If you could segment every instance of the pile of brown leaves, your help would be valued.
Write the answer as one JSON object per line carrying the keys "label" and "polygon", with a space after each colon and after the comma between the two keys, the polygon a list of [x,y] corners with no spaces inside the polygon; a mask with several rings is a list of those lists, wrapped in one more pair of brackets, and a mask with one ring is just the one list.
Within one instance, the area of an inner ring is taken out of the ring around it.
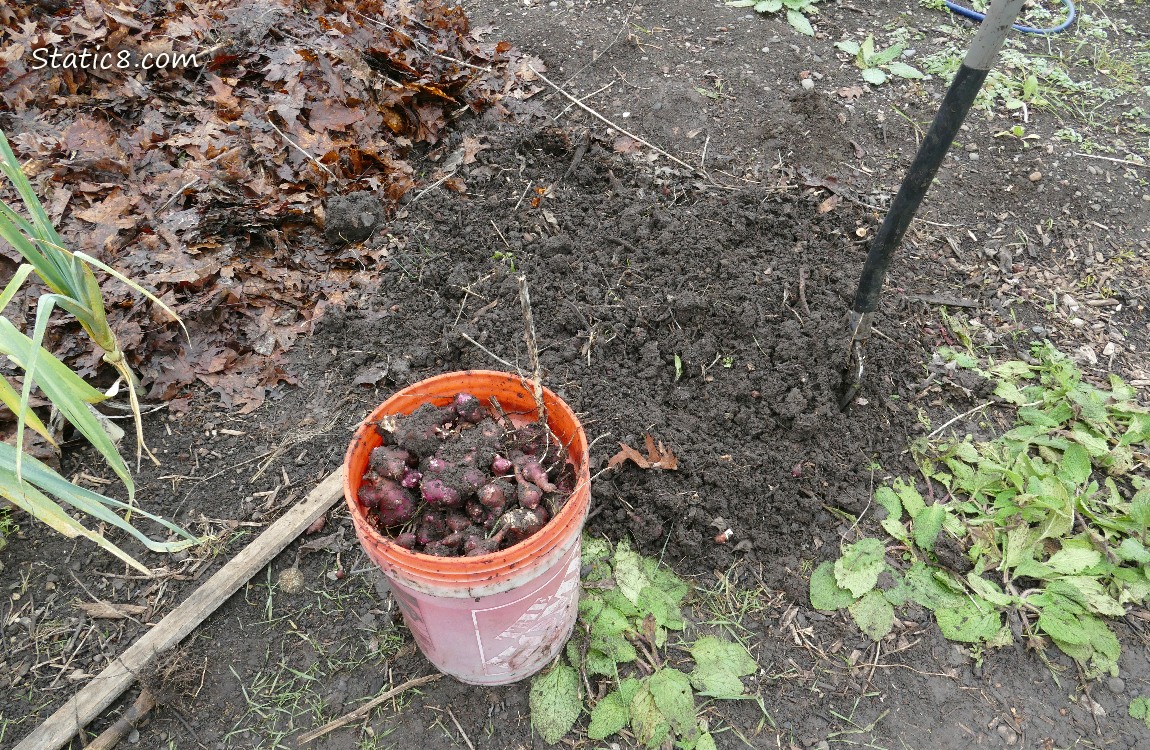
{"label": "pile of brown leaves", "polygon": [[[532,113],[533,67],[542,65],[503,42],[485,40],[491,29],[471,29],[461,9],[433,0],[298,0],[147,0],[134,6],[103,0],[18,0],[0,7],[0,121],[52,218],[67,241],[151,287],[186,320],[192,341],[179,337],[177,327],[114,281],[106,284],[110,319],[154,399],[168,399],[176,410],[186,405],[186,386],[198,380],[218,393],[224,406],[246,412],[256,409],[279,383],[293,381],[280,356],[330,305],[340,305],[347,288],[366,278],[361,248],[332,248],[317,230],[325,197],[369,189],[392,207],[414,184],[411,160],[445,148],[449,127],[457,117],[485,112],[508,120]],[[81,336],[59,335],[53,347],[67,360],[90,374],[98,365],[98,356]],[[18,258],[0,241],[0,278],[10,278]],[[442,184],[459,192],[467,190],[460,178],[450,176]]]}

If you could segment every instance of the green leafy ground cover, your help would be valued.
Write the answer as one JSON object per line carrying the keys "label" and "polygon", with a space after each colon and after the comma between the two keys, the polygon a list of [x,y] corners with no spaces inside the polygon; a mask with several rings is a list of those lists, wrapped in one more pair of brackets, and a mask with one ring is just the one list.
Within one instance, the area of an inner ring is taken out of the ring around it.
{"label": "green leafy ground cover", "polygon": [[807,36],[814,36],[814,30],[808,16],[818,13],[817,0],[730,0],[725,4],[737,8],[750,8],[759,13],[768,14],[784,13],[787,21],[795,30]]}
{"label": "green leafy ground cover", "polygon": [[994,381],[997,400],[1014,411],[1014,428],[991,440],[921,440],[912,446],[922,477],[897,479],[875,491],[875,501],[886,512],[880,523],[890,539],[862,538],[844,546],[839,559],[822,563],[811,575],[811,604],[819,610],[846,609],[860,628],[877,641],[892,630],[895,610],[912,602],[932,610],[943,636],[978,650],[1006,646],[1019,637],[1038,648],[1049,642],[1074,659],[1087,678],[1118,671],[1119,643],[1106,621],[1150,599],[1150,454],[1150,410],[1135,402],[1135,391],[1111,374],[1108,389],[1088,384],[1075,364],[1047,343],[1033,348],[1035,364],[1012,360],[984,368],[969,354],[944,350],[941,356]]}
{"label": "green leafy ground cover", "polygon": [[[613,549],[606,540],[586,538],[583,544],[583,589],[575,634],[567,644],[566,653],[551,669],[533,680],[530,696],[532,724],[546,742],[554,744],[567,735],[585,711],[589,712],[588,739],[601,740],[624,733],[636,744],[654,749],[671,740],[679,750],[707,750],[716,746],[707,722],[699,717],[701,699],[757,699],[747,693],[741,678],[756,673],[757,664],[743,645],[706,634],[690,642],[681,640],[687,624],[682,615],[682,602],[690,590],[687,584],[653,559],[642,557],[623,541]],[[693,666],[688,673],[671,664],[667,646],[676,646],[676,665],[687,666],[680,653],[689,653]]]}
{"label": "green leafy ground cover", "polygon": [[835,43],[836,48],[852,56],[854,64],[860,69],[862,78],[871,85],[881,85],[889,80],[889,75],[910,79],[920,79],[924,76],[920,70],[902,61],[901,57],[907,48],[906,43],[898,42],[877,50],[874,35],[868,35],[861,44],[849,39]]}

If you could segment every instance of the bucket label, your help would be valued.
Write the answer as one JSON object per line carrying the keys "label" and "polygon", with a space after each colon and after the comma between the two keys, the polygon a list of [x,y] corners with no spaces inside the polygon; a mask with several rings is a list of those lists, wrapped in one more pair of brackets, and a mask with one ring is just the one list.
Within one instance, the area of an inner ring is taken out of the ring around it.
{"label": "bucket label", "polygon": [[424,614],[418,600],[412,594],[398,586],[390,586],[391,593],[403,613],[404,621],[420,648],[428,659],[434,662],[438,660],[438,655],[434,640],[424,619]]}
{"label": "bucket label", "polygon": [[[556,565],[556,572],[536,590],[514,601],[495,607],[473,610],[472,615],[481,661],[487,674],[493,674],[503,671],[514,671],[534,658],[538,652],[550,649],[556,639],[564,636],[572,621],[572,613],[577,604],[577,593],[580,558],[574,555],[565,568]],[[521,608],[528,599],[534,601],[525,611]],[[498,634],[485,637],[489,632]]]}

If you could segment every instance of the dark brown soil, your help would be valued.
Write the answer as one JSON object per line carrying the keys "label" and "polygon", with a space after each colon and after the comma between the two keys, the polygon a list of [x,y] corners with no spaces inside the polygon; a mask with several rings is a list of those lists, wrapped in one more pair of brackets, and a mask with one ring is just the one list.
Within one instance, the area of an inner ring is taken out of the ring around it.
{"label": "dark brown soil", "polygon": [[[1107,163],[1076,159],[1056,140],[1032,149],[992,136],[1010,123],[972,115],[968,135],[980,151],[958,150],[931,193],[889,280],[862,399],[846,414],[836,406],[846,343],[845,316],[867,245],[887,200],[915,147],[915,132],[890,106],[925,124],[943,84],[894,84],[855,102],[833,92],[857,81],[857,70],[839,65],[830,44],[848,30],[891,22],[930,30],[946,18],[906,0],[859,8],[825,2],[816,41],[797,36],[783,22],[717,6],[492,2],[468,8],[475,23],[496,22],[503,34],[545,58],[552,76],[581,97],[614,80],[613,88],[589,101],[604,114],[708,172],[705,176],[631,149],[601,124],[579,114],[511,129],[481,120],[464,126],[487,145],[464,170],[469,195],[420,190],[366,242],[363,258],[381,258],[370,279],[296,345],[289,366],[300,382],[248,416],[222,410],[204,393],[182,419],[153,418],[149,435],[165,466],[144,471],[142,495],[151,509],[219,539],[210,552],[149,561],[170,573],[154,582],[129,578],[103,554],[47,534],[28,520],[0,555],[5,653],[0,658],[0,747],[11,747],[339,462],[355,423],[396,388],[440,372],[468,368],[528,369],[516,276],[529,279],[546,383],[576,409],[594,446],[591,533],[634,542],[706,591],[721,583],[762,596],[716,613],[724,597],[696,596],[698,628],[726,619],[750,642],[762,668],[757,681],[769,718],[750,702],[713,707],[719,747],[825,748],[836,744],[898,748],[1138,748],[1150,745],[1150,731],[1125,710],[1132,696],[1150,694],[1144,611],[1119,622],[1122,679],[1082,684],[1070,664],[1049,650],[1050,666],[1022,647],[977,656],[942,639],[928,612],[913,611],[878,648],[843,618],[810,610],[805,574],[853,532],[849,516],[868,518],[873,483],[910,469],[902,453],[930,414],[938,424],[972,405],[970,383],[930,374],[930,352],[950,339],[939,305],[979,321],[976,344],[1011,357],[1036,337],[1051,336],[1097,374],[1110,369],[1146,386],[1146,183]],[[145,682],[163,704],[138,730],[140,747],[217,748],[294,747],[298,734],[353,709],[385,687],[431,671],[413,645],[377,572],[359,549],[345,511],[336,509],[324,529],[297,542],[205,623]],[[308,747],[542,747],[529,730],[526,684],[480,690],[445,678]],[[621,441],[638,448],[649,433],[677,455],[679,470],[604,469]],[[145,605],[148,611],[123,620],[91,620],[71,604],[94,599]],[[288,595],[276,581],[298,559],[304,592]],[[835,176],[845,199],[825,213],[826,176]],[[131,702],[133,692],[89,728],[99,733]],[[1050,135],[1060,124],[1033,112],[1027,128]],[[798,83],[804,69],[827,74],[811,92]],[[65,470],[97,472],[82,455],[69,454]],[[1121,11],[1135,27],[1149,20],[1141,4]],[[543,108],[556,117],[567,101],[553,95]]]}

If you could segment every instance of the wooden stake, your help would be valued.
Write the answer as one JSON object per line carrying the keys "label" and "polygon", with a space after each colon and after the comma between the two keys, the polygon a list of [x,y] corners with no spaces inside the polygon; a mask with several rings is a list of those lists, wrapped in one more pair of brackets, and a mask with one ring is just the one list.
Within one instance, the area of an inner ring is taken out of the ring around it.
{"label": "wooden stake", "polygon": [[528,355],[532,370],[532,385],[534,398],[537,406],[539,423],[543,426],[547,425],[546,409],[544,405],[541,380],[542,376],[532,311],[526,276],[521,274],[518,278],[518,282],[525,323],[525,339],[528,351]]}
{"label": "wooden stake", "polygon": [[343,496],[343,467],[327,476],[305,499],[287,512],[172,611],[22,741],[14,750],[58,750],[122,694],[135,681],[135,677],[182,640]]}

